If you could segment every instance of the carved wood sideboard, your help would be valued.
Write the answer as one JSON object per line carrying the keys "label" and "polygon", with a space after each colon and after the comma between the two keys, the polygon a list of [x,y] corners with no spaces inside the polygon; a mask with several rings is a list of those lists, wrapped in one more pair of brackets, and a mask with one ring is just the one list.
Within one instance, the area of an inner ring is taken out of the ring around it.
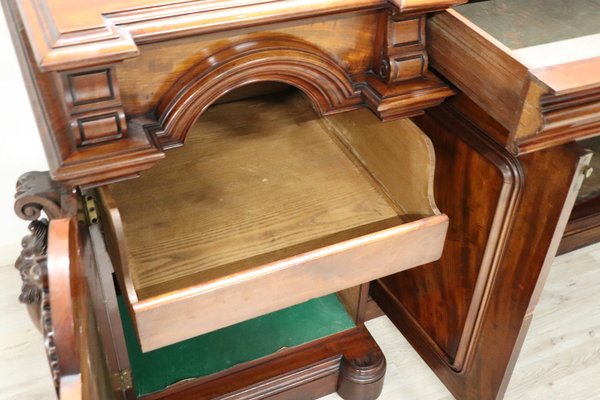
{"label": "carved wood sideboard", "polygon": [[155,1],[10,0],[3,2],[51,171],[25,173],[17,184],[15,212],[31,222],[17,266],[23,279],[22,301],[43,334],[57,393],[60,399],[313,399],[337,391],[345,400],[377,399],[384,383],[386,359],[363,324],[375,301],[419,352],[458,400],[502,399],[537,299],[590,163],[591,153],[572,142],[597,136],[600,126],[600,57],[536,67],[493,37],[478,11],[460,0],[251,0]]}
{"label": "carved wood sideboard", "polygon": [[434,156],[430,140],[408,118],[440,103],[455,92],[428,68],[425,16],[463,0],[412,1],[361,0],[307,1],[257,0],[160,2],[153,0],[107,1],[22,0],[3,2],[23,69],[50,168],[49,173],[27,173],[20,180],[15,209],[32,222],[18,266],[25,281],[23,299],[42,327],[59,398],[208,398],[316,398],[336,390],[345,399],[374,399],[381,393],[386,360],[364,326],[369,281],[439,259],[449,220],[435,205],[432,192]]}

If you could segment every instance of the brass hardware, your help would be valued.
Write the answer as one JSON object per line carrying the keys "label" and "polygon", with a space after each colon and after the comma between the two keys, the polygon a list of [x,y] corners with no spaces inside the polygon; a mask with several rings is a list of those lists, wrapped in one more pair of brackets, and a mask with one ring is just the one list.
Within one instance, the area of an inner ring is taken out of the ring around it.
{"label": "brass hardware", "polygon": [[594,171],[593,167],[589,166],[584,166],[582,170],[582,172],[585,178],[590,178]]}
{"label": "brass hardware", "polygon": [[99,221],[97,210],[94,198],[90,195],[86,195],[84,199],[85,203],[85,208],[88,220],[89,225],[94,225],[98,223]]}
{"label": "brass hardware", "polygon": [[113,377],[114,381],[115,388],[121,392],[125,392],[125,391],[133,388],[133,384],[131,375],[131,371],[128,369],[124,369],[124,370],[114,373]]}

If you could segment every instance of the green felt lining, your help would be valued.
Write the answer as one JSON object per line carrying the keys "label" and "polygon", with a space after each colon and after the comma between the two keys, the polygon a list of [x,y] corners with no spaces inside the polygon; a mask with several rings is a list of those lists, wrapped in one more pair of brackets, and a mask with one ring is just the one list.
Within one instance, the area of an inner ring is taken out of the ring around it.
{"label": "green felt lining", "polygon": [[141,396],[162,390],[181,380],[209,375],[226,369],[241,363],[257,359],[271,354],[283,348],[296,346],[352,328],[356,325],[334,293],[285,309],[259,317],[203,335],[146,353],[142,353],[123,299],[119,296],[119,306],[122,319],[136,393]]}

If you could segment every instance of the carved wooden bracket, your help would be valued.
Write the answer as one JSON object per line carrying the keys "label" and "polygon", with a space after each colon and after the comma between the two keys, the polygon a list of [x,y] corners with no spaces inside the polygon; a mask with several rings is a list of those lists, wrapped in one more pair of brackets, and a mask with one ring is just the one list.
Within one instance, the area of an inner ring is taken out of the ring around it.
{"label": "carved wooden bracket", "polygon": [[[22,286],[19,301],[26,305],[31,318],[35,326],[43,333],[46,350],[56,389],[58,392],[59,380],[58,359],[54,342],[52,320],[49,301],[47,259],[49,219],[58,218],[61,214],[60,197],[61,193],[60,186],[51,180],[48,172],[40,172],[36,171],[26,173],[20,176],[17,182],[14,208],[17,215],[21,218],[32,221],[28,228],[31,233],[22,239],[22,251],[15,264],[21,276]],[[42,211],[46,214],[48,218],[40,218]]]}
{"label": "carved wooden bracket", "polygon": [[56,182],[52,181],[48,172],[32,171],[22,175],[17,179],[14,209],[17,216],[25,220],[33,221],[39,219],[43,210],[50,220],[59,217],[61,213],[60,204],[60,186]]}
{"label": "carved wooden bracket", "polygon": [[46,275],[48,226],[49,222],[47,218],[40,218],[43,211],[49,219],[56,218],[61,215],[60,200],[60,187],[51,180],[48,172],[35,172],[24,173],[17,181],[14,208],[16,213],[20,218],[32,221],[29,225],[30,234],[24,237],[22,241],[22,251],[15,264],[20,273],[22,280],[22,287],[19,302],[26,304],[33,322],[38,329],[42,329],[41,314],[41,307],[42,297]]}

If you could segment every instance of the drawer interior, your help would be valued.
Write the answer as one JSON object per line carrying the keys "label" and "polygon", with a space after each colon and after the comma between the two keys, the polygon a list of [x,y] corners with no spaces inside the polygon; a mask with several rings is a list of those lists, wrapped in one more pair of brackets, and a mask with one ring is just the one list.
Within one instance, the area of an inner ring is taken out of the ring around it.
{"label": "drawer interior", "polygon": [[136,180],[111,186],[110,191],[119,208],[127,243],[131,276],[139,299],[146,299],[164,292],[207,281],[219,275],[234,273],[250,266],[283,258],[365,233],[393,226],[405,221],[397,206],[380,191],[369,176],[346,155],[341,145],[329,135],[299,93],[286,93],[272,96],[215,106],[197,124],[183,147],[171,151],[163,163]]}
{"label": "drawer interior", "polygon": [[167,158],[139,178],[101,188],[99,194],[106,241],[143,349],[147,351],[327,294],[349,288],[379,277],[431,261],[441,255],[448,219],[435,208],[431,189],[434,159],[431,145],[425,135],[408,120],[382,124],[365,109],[323,118],[318,117],[302,93],[293,90],[215,105],[206,111],[188,135],[184,146],[168,151]]}

